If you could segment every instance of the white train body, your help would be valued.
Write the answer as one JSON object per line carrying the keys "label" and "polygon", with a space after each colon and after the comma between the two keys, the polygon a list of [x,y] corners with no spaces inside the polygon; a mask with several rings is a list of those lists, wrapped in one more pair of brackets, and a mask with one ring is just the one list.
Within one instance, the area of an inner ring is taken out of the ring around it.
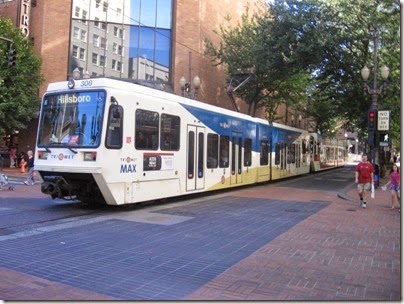
{"label": "white train body", "polygon": [[122,205],[250,184],[309,173],[310,169],[310,134],[306,131],[266,121],[161,91],[131,83],[104,78],[95,78],[49,84],[48,89],[42,100],[41,112],[35,157],[35,169],[43,180],[42,191],[54,198],[75,199],[90,203],[105,203],[111,205]]}

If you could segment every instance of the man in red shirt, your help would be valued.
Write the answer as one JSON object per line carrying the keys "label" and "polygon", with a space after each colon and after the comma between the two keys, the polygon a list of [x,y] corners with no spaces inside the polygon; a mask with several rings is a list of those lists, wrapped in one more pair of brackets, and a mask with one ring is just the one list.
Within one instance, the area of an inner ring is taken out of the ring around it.
{"label": "man in red shirt", "polygon": [[355,171],[355,181],[357,184],[360,201],[362,207],[366,209],[367,200],[369,197],[369,191],[371,190],[371,186],[374,182],[374,172],[373,165],[369,162],[366,154],[362,154],[362,161],[356,166]]}

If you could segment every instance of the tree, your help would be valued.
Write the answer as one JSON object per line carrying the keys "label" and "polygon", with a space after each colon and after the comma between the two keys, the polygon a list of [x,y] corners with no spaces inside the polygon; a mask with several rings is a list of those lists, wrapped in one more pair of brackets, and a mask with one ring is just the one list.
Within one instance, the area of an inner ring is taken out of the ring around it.
{"label": "tree", "polygon": [[16,64],[10,68],[8,65],[8,55],[10,47],[10,43],[5,40],[0,40],[0,65],[2,66],[0,70],[0,134],[10,134],[14,130],[18,130],[25,129],[29,121],[36,116],[39,109],[39,99],[38,94],[40,85],[43,81],[43,77],[40,75],[41,61],[34,53],[32,45],[27,38],[22,35],[19,29],[15,28],[10,20],[0,16],[0,36],[12,40],[12,49],[16,51]]}
{"label": "tree", "polygon": [[[360,71],[364,65],[372,66],[373,45],[368,33],[375,23],[379,31],[378,55],[379,67],[385,64],[391,68],[387,97],[379,99],[379,110],[390,109],[392,113],[392,126],[391,130],[393,138],[399,139],[400,95],[400,5],[398,1],[390,0],[359,0],[354,2],[346,0],[308,0],[304,1],[292,0],[273,0],[269,6],[269,11],[249,18],[247,14],[240,25],[234,28],[221,28],[222,43],[217,47],[207,41],[206,54],[214,59],[217,64],[226,64],[230,74],[248,69],[254,69],[257,76],[238,93],[249,105],[253,105],[250,114],[254,115],[254,107],[265,106],[269,116],[274,117],[273,112],[281,102],[305,110],[305,115],[315,118],[322,133],[334,130],[336,121],[344,121],[347,128],[352,131],[356,130],[365,137],[367,132],[367,114],[370,104],[370,95],[363,95],[363,84]],[[296,79],[304,80],[296,84]]]}
{"label": "tree", "polygon": [[[248,114],[254,117],[258,108],[264,106],[269,120],[275,121],[281,118],[276,115],[277,107],[288,100],[286,94],[287,90],[280,90],[280,88],[290,87],[290,96],[294,95],[295,97],[301,95],[297,90],[296,84],[291,88],[287,83],[294,84],[285,77],[285,75],[291,75],[287,73],[288,63],[283,54],[277,51],[273,52],[268,48],[268,44],[272,45],[267,39],[268,32],[263,25],[263,17],[256,14],[250,16],[247,8],[245,15],[243,14],[241,23],[237,27],[221,26],[219,32],[215,32],[221,36],[223,42],[217,47],[209,39],[205,39],[206,55],[210,57],[214,65],[226,65],[229,76],[228,83],[231,79],[233,85],[236,86],[244,80],[252,72],[255,76],[239,88],[236,94],[248,104]],[[304,90],[304,86],[300,86],[300,91]],[[225,20],[230,21],[230,16]],[[268,55],[274,56],[268,59]]]}

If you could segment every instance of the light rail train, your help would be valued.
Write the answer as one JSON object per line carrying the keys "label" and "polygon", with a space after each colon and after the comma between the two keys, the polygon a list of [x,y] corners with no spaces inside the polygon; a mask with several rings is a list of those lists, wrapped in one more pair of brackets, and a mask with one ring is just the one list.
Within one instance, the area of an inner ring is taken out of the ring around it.
{"label": "light rail train", "polygon": [[90,204],[122,205],[228,188],[280,179],[316,171],[326,168],[344,165],[345,150],[332,146],[332,142],[321,141],[319,137],[304,130],[266,121],[165,92],[132,83],[106,78],[72,80],[50,84],[42,99],[35,155],[35,169],[43,181],[41,191],[55,198],[78,200]]}

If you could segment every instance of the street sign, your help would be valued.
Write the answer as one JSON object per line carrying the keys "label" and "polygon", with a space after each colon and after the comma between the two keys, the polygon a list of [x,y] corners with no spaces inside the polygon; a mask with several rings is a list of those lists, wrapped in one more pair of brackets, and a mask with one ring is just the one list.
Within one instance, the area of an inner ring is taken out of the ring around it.
{"label": "street sign", "polygon": [[389,124],[390,116],[390,111],[378,111],[377,130],[380,131],[389,131],[389,127],[390,123]]}

